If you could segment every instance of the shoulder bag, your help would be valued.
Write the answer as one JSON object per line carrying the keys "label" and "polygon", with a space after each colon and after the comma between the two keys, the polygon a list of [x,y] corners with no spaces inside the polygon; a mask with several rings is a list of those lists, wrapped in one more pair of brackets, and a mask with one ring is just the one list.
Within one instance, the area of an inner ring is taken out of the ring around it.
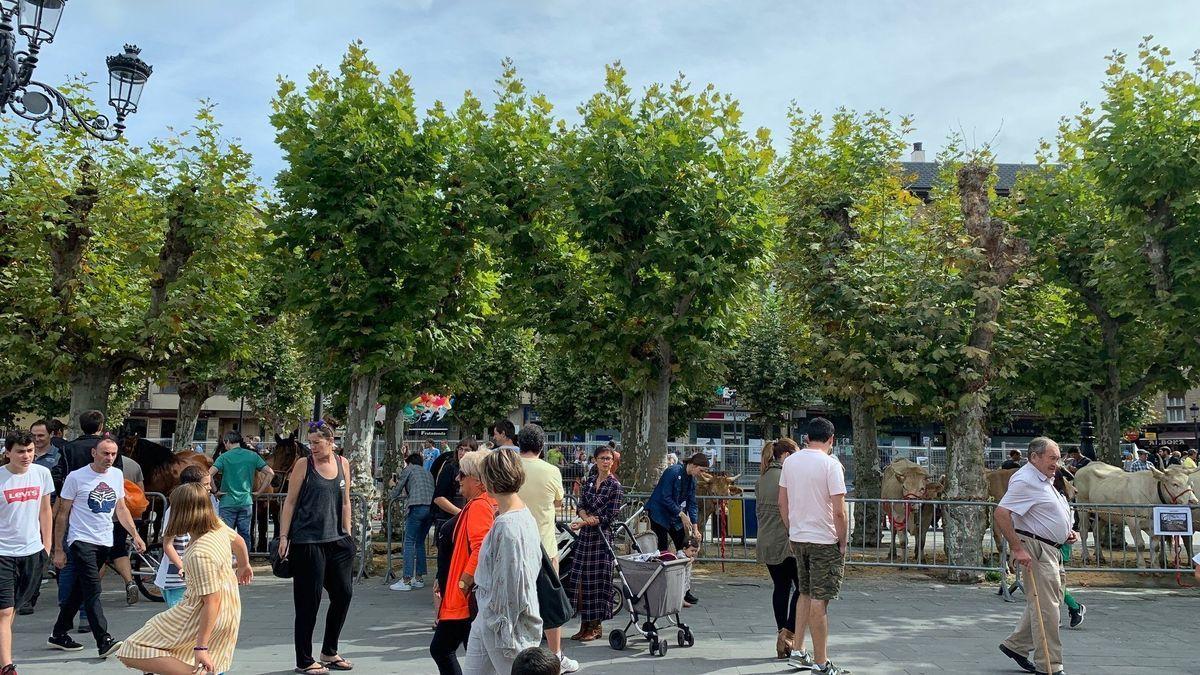
{"label": "shoulder bag", "polygon": [[[271,567],[272,573],[276,578],[289,579],[293,577],[290,561],[287,557],[281,557],[279,554],[280,540],[279,536],[275,536],[270,541],[268,545],[268,561]],[[304,480],[299,488],[303,490],[307,480],[308,472],[312,470],[312,464],[311,459],[308,459]]]}
{"label": "shoulder bag", "polygon": [[541,617],[544,629],[551,629],[558,628],[566,624],[575,613],[574,609],[560,579],[544,549],[539,546],[542,551],[541,567],[537,580],[537,592]]}

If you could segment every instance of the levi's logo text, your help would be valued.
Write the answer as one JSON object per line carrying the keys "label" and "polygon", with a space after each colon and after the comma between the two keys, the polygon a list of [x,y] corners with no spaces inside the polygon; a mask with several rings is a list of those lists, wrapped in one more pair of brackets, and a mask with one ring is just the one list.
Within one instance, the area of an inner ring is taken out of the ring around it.
{"label": "levi's logo text", "polygon": [[39,499],[41,495],[41,490],[40,486],[31,486],[28,487],[8,489],[3,492],[6,503],[10,504],[29,501],[35,501]]}
{"label": "levi's logo text", "polygon": [[90,510],[94,513],[110,513],[114,511],[117,499],[116,491],[106,483],[101,480],[88,496],[87,503]]}

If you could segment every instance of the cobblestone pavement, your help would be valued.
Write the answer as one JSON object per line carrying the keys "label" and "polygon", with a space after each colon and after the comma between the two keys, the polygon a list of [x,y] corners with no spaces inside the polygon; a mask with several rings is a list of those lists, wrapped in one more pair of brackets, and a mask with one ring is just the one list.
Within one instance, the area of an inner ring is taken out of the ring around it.
{"label": "cobblestone pavement", "polygon": [[[1006,604],[995,595],[994,588],[942,585],[929,578],[848,579],[841,598],[831,606],[831,658],[856,673],[1020,673],[995,647],[1017,621],[1024,600]],[[684,613],[696,634],[696,646],[684,650],[673,643],[666,657],[649,656],[644,641],[634,639],[624,652],[612,651],[604,640],[583,645],[565,640],[569,654],[583,663],[583,673],[671,673],[790,673],[785,664],[772,658],[775,633],[767,579],[697,578],[695,590],[702,603]],[[1081,589],[1076,596],[1089,607],[1086,620],[1079,630],[1063,630],[1068,673],[1200,673],[1195,636],[1200,594],[1196,589]],[[430,591],[392,592],[377,579],[359,583],[341,649],[355,664],[357,673],[436,673],[427,651],[431,631]],[[290,583],[262,575],[243,591],[243,625],[233,673],[289,673],[292,667],[292,605]],[[45,638],[55,616],[48,606],[32,616],[18,617],[15,633],[15,660],[22,673],[62,674],[86,669],[88,673],[125,673],[116,659],[98,662],[90,636],[78,636],[88,649],[73,655],[44,649]],[[110,581],[104,600],[113,635],[120,639],[164,606],[144,601],[127,608],[118,586]],[[565,629],[568,636],[578,628],[575,621]],[[53,581],[44,595],[53,597]],[[618,626],[615,618],[605,628]],[[322,623],[317,626],[318,647]]]}

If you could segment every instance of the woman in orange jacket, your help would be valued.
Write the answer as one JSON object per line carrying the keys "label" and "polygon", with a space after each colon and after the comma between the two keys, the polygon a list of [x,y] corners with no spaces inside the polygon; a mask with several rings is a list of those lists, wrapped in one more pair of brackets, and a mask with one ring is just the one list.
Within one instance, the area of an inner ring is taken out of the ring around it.
{"label": "woman in orange jacket", "polygon": [[441,675],[462,675],[456,652],[460,646],[465,646],[471,630],[472,616],[468,597],[474,582],[474,573],[478,564],[480,548],[495,519],[496,502],[486,491],[480,477],[480,464],[490,450],[477,450],[463,455],[460,461],[458,478],[462,495],[467,502],[452,523],[446,523],[454,528],[454,542],[445,589],[435,586],[435,593],[440,595],[436,627],[430,646],[430,652]]}

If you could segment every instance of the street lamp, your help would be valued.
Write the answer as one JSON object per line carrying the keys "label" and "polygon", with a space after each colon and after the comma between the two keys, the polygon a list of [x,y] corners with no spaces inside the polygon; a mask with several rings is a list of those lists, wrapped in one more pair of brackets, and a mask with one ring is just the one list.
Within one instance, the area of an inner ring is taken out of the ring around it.
{"label": "street lamp", "polygon": [[1082,455],[1092,460],[1096,459],[1094,445],[1094,427],[1091,417],[1091,403],[1089,397],[1084,397],[1082,402],[1083,408],[1083,417],[1080,426],[1081,439],[1080,446],[1080,451]]}
{"label": "street lamp", "polygon": [[1193,424],[1193,429],[1196,442],[1196,447],[1200,449],[1200,406],[1194,401],[1189,408],[1192,416]]}
{"label": "street lamp", "polygon": [[[109,75],[109,103],[117,113],[114,125],[106,115],[80,113],[61,92],[51,86],[32,79],[42,45],[53,42],[67,0],[0,0],[0,112],[6,108],[22,118],[33,121],[35,130],[40,122],[49,121],[64,129],[73,122],[99,140],[116,140],[124,130],[126,117],[136,112],[143,88],[153,69],[140,58],[140,48],[126,44],[123,52],[106,58]],[[28,40],[26,49],[18,50],[14,22],[16,30]]]}

